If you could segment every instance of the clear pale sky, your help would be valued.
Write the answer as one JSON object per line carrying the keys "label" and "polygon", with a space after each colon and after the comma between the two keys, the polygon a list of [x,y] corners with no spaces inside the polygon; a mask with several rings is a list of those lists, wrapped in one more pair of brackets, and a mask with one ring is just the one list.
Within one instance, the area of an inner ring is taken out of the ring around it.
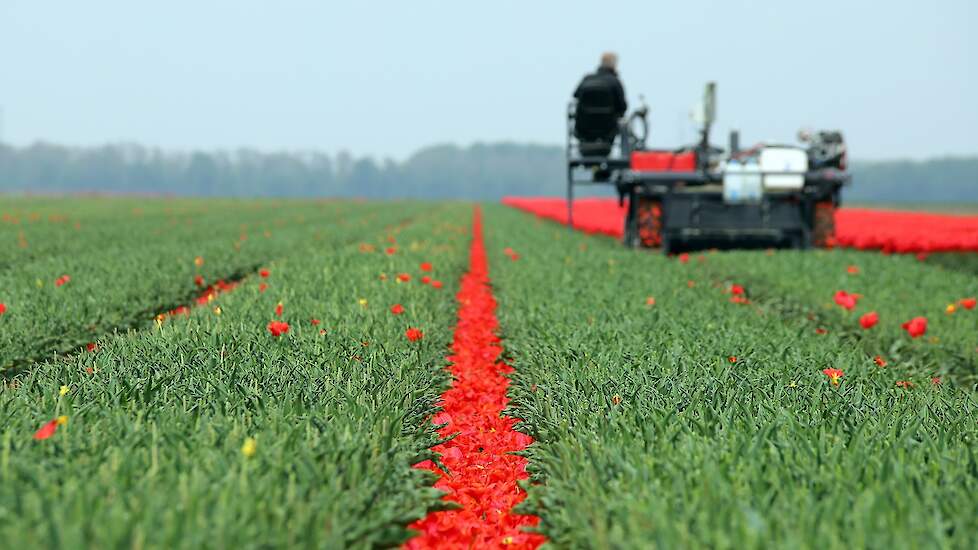
{"label": "clear pale sky", "polygon": [[0,0],[0,103],[3,141],[20,145],[42,140],[82,146],[127,141],[179,150],[254,147],[266,150],[317,150],[402,158],[429,143],[503,141],[563,144],[566,101],[581,75],[593,69],[602,50],[617,50],[629,102],[642,93],[652,108],[653,144],[672,146],[694,137],[687,113],[708,78],[718,81],[718,144],[725,144],[727,127],[741,128],[743,143],[764,139],[791,140],[800,126],[840,128],[847,133],[853,157],[866,159],[978,153],[978,10],[974,1],[733,1],[588,3],[573,1],[413,2],[361,2],[169,0],[165,2]]}

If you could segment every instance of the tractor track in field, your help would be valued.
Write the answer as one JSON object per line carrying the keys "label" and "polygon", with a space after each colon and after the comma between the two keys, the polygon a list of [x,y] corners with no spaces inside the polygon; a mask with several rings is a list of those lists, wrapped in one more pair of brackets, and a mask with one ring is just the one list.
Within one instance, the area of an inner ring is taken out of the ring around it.
{"label": "tractor track in field", "polygon": [[927,264],[947,270],[970,275],[978,275],[978,253],[972,252],[942,252],[927,255],[923,261]]}
{"label": "tractor track in field", "polygon": [[421,533],[403,546],[407,550],[434,548],[536,548],[547,540],[542,535],[522,530],[539,524],[539,517],[514,513],[513,508],[527,497],[518,482],[529,478],[525,470],[527,458],[513,454],[524,449],[533,441],[531,437],[514,429],[518,419],[502,415],[507,403],[508,374],[514,369],[501,361],[502,348],[496,332],[498,321],[495,315],[496,303],[490,285],[488,263],[482,236],[481,212],[476,206],[473,216],[469,270],[463,275],[458,295],[458,320],[454,334],[449,369],[454,378],[451,387],[442,395],[442,411],[431,419],[444,441],[432,449],[442,454],[439,466],[428,460],[415,466],[433,471],[441,477],[434,487],[447,492],[443,500],[457,503],[461,508],[434,512],[409,526]]}
{"label": "tractor track in field", "polygon": [[[763,315],[769,311],[774,313],[786,324],[797,324],[801,326],[810,327],[812,331],[825,330],[832,332],[844,342],[857,346],[866,354],[869,360],[881,355],[888,360],[898,360],[911,357],[913,350],[904,350],[904,340],[882,338],[871,332],[858,328],[843,325],[832,315],[827,315],[814,306],[781,294],[767,292],[762,289],[774,286],[762,277],[737,277],[736,282],[747,289],[750,304],[757,308],[758,314]],[[935,362],[939,362],[943,370],[963,384],[968,384],[978,391],[978,366],[973,358],[940,344],[931,344],[940,357],[927,357]],[[730,277],[712,270],[708,267],[701,266],[711,283],[721,288],[735,278]],[[903,352],[912,352],[904,357]]]}
{"label": "tractor track in field", "polygon": [[[51,341],[53,346],[44,353],[29,357],[16,359],[0,372],[0,376],[6,381],[24,373],[31,366],[50,359],[67,359],[80,354],[87,344],[113,334],[147,328],[155,316],[163,312],[172,312],[183,308],[188,309],[195,305],[195,300],[202,295],[200,288],[196,288],[180,299],[165,305],[143,309],[121,322],[102,327],[94,325],[91,338],[73,340],[66,342],[60,341],[53,337],[45,341]],[[258,263],[234,271],[226,277],[219,279],[224,284],[235,286],[256,273],[264,263]]]}
{"label": "tractor track in field", "polygon": [[[114,334],[150,328],[155,317],[162,312],[171,312],[194,307],[196,299],[201,296],[201,289],[194,288],[178,300],[138,311],[121,322],[102,327],[96,324],[89,338],[71,340],[66,342],[54,337],[50,337],[51,347],[42,353],[15,359],[0,369],[0,377],[5,383],[25,373],[30,367],[46,361],[57,359],[66,360],[82,354],[88,344]],[[233,287],[256,275],[262,266],[271,264],[291,256],[283,256],[273,260],[257,262],[231,272],[228,276],[217,279]],[[383,233],[396,229],[402,229],[413,224],[417,216],[407,218],[384,226],[379,232]],[[339,240],[336,244],[337,249],[352,245],[362,239],[358,236]],[[425,215],[438,208],[433,207],[420,214]]]}

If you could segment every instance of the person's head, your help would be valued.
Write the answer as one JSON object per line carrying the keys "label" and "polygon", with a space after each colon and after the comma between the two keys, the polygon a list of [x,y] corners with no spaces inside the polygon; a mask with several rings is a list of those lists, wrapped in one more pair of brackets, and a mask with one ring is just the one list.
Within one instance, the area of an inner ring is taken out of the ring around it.
{"label": "person's head", "polygon": [[618,59],[617,54],[613,52],[606,52],[602,54],[600,62],[600,67],[615,70],[617,65]]}

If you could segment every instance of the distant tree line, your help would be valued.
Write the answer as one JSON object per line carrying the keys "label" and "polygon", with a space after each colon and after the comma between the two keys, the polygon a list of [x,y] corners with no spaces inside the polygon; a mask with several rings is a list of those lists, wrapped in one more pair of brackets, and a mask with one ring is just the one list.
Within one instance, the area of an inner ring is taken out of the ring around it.
{"label": "distant tree line", "polygon": [[[57,193],[104,193],[206,196],[335,196],[377,198],[448,198],[494,200],[506,195],[562,195],[566,189],[563,147],[506,143],[472,145],[468,147],[441,145],[424,148],[402,162],[353,157],[346,153],[331,155],[315,152],[262,152],[247,148],[233,151],[175,153],[131,144],[81,148],[39,143],[25,147],[0,146],[0,192]],[[978,157],[909,161],[853,162],[854,185],[845,192],[846,200],[864,202],[978,202]]]}
{"label": "distant tree line", "polygon": [[900,203],[919,202],[942,203],[978,203],[978,156],[970,157],[948,157],[917,161],[900,160],[890,161],[854,162],[852,168],[853,184],[844,191],[844,199],[854,202],[887,202]]}

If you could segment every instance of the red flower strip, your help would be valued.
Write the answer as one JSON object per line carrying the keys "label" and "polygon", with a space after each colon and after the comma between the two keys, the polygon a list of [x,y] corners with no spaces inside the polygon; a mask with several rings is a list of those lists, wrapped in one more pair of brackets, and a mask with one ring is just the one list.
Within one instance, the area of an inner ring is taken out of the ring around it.
{"label": "red flower strip", "polygon": [[[843,247],[861,249],[877,249],[887,252],[909,253],[920,252],[919,260],[924,261],[927,252],[954,251],[978,251],[978,216],[878,210],[855,208],[841,208],[835,213],[836,231],[836,244]],[[574,201],[574,227],[581,231],[621,237],[624,226],[623,222],[628,208],[627,203],[619,204],[615,198],[582,198]],[[567,225],[567,207],[565,199],[544,197],[504,197],[501,203],[528,212]],[[848,272],[853,275],[859,272],[857,268]]]}
{"label": "red flower strip", "polygon": [[435,424],[448,424],[438,431],[443,438],[458,432],[458,437],[434,448],[450,471],[450,475],[437,468],[428,460],[416,466],[431,470],[442,476],[435,486],[448,492],[444,499],[462,504],[462,509],[430,513],[425,519],[411,524],[422,534],[406,543],[406,549],[443,548],[535,548],[546,540],[542,535],[524,532],[521,527],[538,525],[539,517],[513,514],[511,509],[526,497],[516,481],[527,478],[526,459],[510,453],[527,448],[533,438],[512,429],[517,419],[501,416],[508,401],[506,394],[508,379],[504,376],[514,369],[498,360],[502,350],[496,332],[498,322],[494,313],[496,304],[489,286],[488,265],[482,238],[480,210],[475,209],[469,271],[463,278],[457,298],[460,305],[451,356],[448,357],[455,380],[452,386],[443,396],[443,411],[432,419]]}

